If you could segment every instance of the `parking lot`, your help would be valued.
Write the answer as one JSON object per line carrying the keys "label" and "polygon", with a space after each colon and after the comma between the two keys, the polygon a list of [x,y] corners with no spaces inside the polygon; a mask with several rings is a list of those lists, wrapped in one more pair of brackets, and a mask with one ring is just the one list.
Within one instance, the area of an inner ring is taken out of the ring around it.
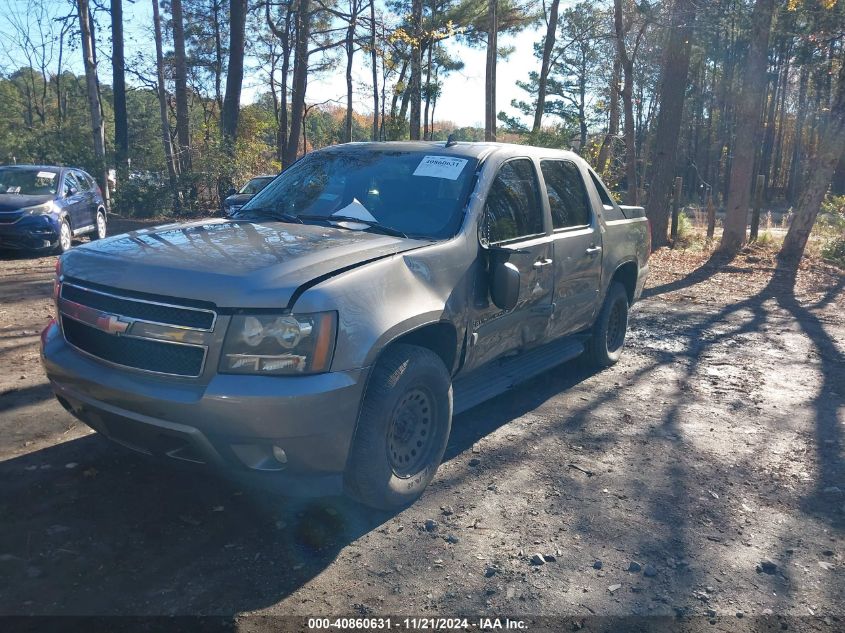
{"label": "parking lot", "polygon": [[743,256],[720,273],[704,264],[705,257],[663,252],[654,257],[647,295],[634,312],[624,359],[608,371],[588,373],[573,362],[455,418],[446,460],[430,489],[418,503],[397,515],[378,514],[342,499],[296,500],[231,486],[202,471],[146,460],[99,438],[58,406],[45,380],[38,360],[38,335],[53,313],[50,295],[55,256],[0,258],[0,576],[0,614],[207,615],[265,614],[338,615],[396,614],[631,615],[703,616],[720,630],[731,630],[739,616],[798,616],[791,629],[836,630],[845,626],[845,436],[845,278],[831,270],[802,270],[796,278],[763,256]]}

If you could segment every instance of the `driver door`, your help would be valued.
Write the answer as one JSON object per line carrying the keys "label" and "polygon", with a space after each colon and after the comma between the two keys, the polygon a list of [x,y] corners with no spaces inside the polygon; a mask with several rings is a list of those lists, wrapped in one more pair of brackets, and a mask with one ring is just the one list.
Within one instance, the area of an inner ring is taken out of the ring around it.
{"label": "driver door", "polygon": [[[471,351],[467,367],[477,367],[497,358],[545,342],[551,314],[554,283],[554,275],[552,241],[540,196],[538,180],[534,164],[529,158],[516,158],[508,161],[502,165],[488,193],[485,204],[481,238],[483,257],[488,258],[488,268],[477,288],[471,327]],[[519,300],[513,310],[503,311],[491,302],[489,292],[489,264],[493,257],[505,259],[520,271]]]}

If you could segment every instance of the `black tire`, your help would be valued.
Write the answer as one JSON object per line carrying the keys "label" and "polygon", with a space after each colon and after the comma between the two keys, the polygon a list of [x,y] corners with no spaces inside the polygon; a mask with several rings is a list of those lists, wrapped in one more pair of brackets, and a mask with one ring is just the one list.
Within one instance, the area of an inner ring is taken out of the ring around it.
{"label": "black tire", "polygon": [[621,356],[627,330],[628,312],[628,296],[624,285],[619,282],[612,282],[608,291],[603,305],[593,325],[592,330],[583,358],[587,365],[594,368],[604,368],[615,364]]}
{"label": "black tire", "polygon": [[381,510],[397,510],[409,505],[419,498],[436,473],[446,448],[451,427],[452,409],[452,389],[450,375],[440,358],[430,350],[412,345],[398,344],[387,349],[376,364],[366,390],[346,473],[346,487],[348,494],[364,504]]}
{"label": "black tire", "polygon": [[92,240],[104,239],[107,235],[107,219],[106,212],[102,209],[98,209],[95,218],[95,227],[94,232],[90,235],[90,239]]}
{"label": "black tire", "polygon": [[59,236],[53,248],[56,254],[61,254],[69,250],[72,245],[72,236],[73,234],[69,223],[67,219],[62,219],[60,223]]}

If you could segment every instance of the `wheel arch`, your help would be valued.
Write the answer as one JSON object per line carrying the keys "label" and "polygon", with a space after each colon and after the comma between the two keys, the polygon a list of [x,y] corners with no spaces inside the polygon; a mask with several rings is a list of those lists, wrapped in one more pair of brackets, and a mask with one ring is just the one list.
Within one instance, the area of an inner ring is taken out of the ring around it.
{"label": "wheel arch", "polygon": [[369,364],[375,364],[388,348],[397,344],[409,344],[428,349],[440,357],[450,374],[454,372],[455,364],[461,352],[458,348],[459,334],[456,326],[449,321],[439,320],[418,324],[410,324],[381,344],[370,353]]}
{"label": "wheel arch", "polygon": [[625,288],[628,299],[628,304],[632,305],[634,301],[638,276],[638,265],[636,261],[632,260],[628,260],[619,264],[613,274],[608,285],[608,289],[613,282],[620,282]]}

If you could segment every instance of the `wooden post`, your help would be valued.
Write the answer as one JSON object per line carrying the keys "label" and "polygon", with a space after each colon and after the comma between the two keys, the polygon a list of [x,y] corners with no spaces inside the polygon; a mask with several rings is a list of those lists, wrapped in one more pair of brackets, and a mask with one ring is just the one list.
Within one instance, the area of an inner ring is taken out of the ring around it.
{"label": "wooden post", "polygon": [[675,177],[673,197],[671,223],[671,238],[673,245],[677,238],[680,207],[683,183],[683,177]]}
{"label": "wooden post", "polygon": [[762,207],[763,192],[765,185],[765,175],[759,174],[756,179],[756,183],[754,195],[749,242],[755,242],[758,237],[761,205]]}
{"label": "wooden post", "polygon": [[714,237],[715,228],[716,210],[712,196],[712,188],[708,186],[707,193],[706,209],[707,215],[707,239],[711,241]]}

